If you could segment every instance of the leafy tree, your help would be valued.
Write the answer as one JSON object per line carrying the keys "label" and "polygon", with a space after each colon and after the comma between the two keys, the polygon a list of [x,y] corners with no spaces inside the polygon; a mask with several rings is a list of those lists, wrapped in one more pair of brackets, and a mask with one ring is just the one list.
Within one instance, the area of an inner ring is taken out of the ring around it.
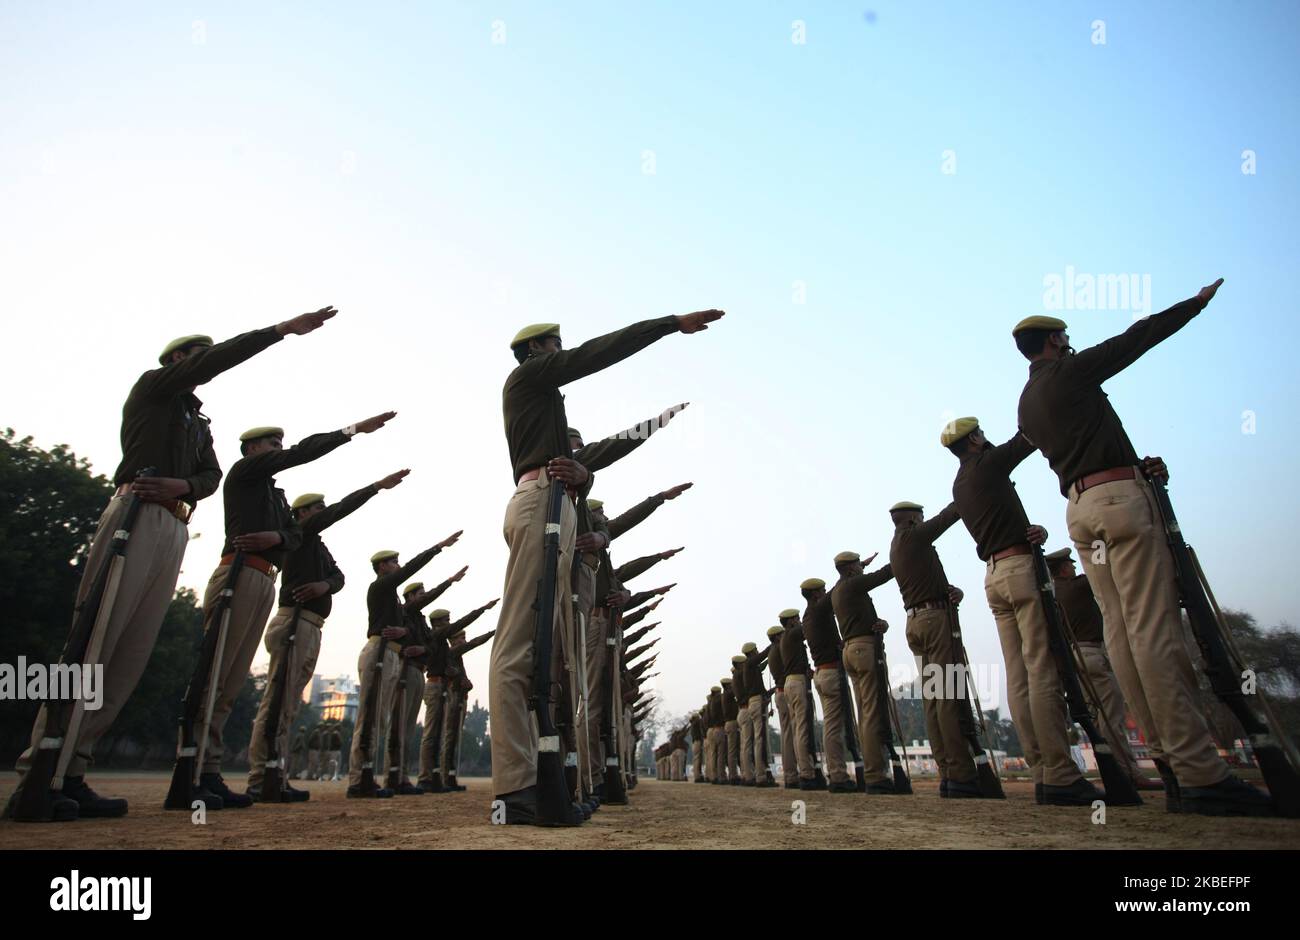
{"label": "leafy tree", "polygon": [[491,776],[491,740],[487,729],[489,712],[476,699],[467,711],[464,727],[462,732],[461,751],[458,776]]}

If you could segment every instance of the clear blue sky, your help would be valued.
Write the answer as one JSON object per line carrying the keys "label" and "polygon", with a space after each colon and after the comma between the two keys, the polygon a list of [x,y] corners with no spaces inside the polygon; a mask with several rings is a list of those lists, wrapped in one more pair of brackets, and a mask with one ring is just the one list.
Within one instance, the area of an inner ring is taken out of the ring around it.
{"label": "clear blue sky", "polygon": [[[385,546],[411,553],[463,526],[466,540],[424,575],[428,582],[469,562],[471,574],[446,600],[456,612],[499,594],[506,555],[499,528],[511,487],[498,403],[512,333],[525,322],[559,319],[568,344],[645,317],[719,306],[729,317],[701,337],[669,337],[632,361],[567,389],[570,419],[594,437],[689,398],[692,408],[635,456],[600,477],[600,494],[614,511],[684,479],[698,485],[615,546],[617,559],[684,544],[689,548],[639,583],[681,582],[665,604],[660,685],[670,714],[695,706],[745,640],[759,638],[807,575],[833,576],[829,558],[840,549],[887,550],[889,504],[907,497],[936,510],[947,501],[955,462],[936,442],[946,418],[975,413],[996,441],[1011,436],[1025,368],[1008,335],[1018,318],[1044,311],[1044,278],[1067,272],[1149,276],[1153,312],[1223,275],[1227,283],[1204,316],[1107,387],[1140,452],[1162,454],[1173,468],[1173,497],[1224,604],[1296,623],[1291,551],[1297,526],[1296,325],[1298,9],[1294,3],[808,3],[626,4],[597,3],[215,4],[7,4],[0,13],[0,303],[4,311],[3,421],[47,444],[66,442],[111,472],[122,397],[167,339],[188,332],[230,335],[332,302],[344,313],[316,336],[289,341],[202,390],[228,467],[244,427],[276,422],[294,438],[396,407],[394,425],[280,481],[290,493],[322,489],[332,498],[404,465],[413,476],[332,532],[329,541],[351,579],[327,630],[320,671],[355,673],[370,552]],[[970,594],[964,617],[972,661],[1000,661],[973,545],[960,526],[938,543],[951,579]],[[1030,515],[1064,542],[1064,506],[1045,462],[1034,456],[1016,475]],[[181,583],[204,584],[219,551],[220,502],[200,507]],[[1065,311],[1078,348],[1124,329],[1132,311]],[[896,589],[877,591],[894,663],[907,659]],[[486,650],[471,671],[486,698]],[[793,20],[805,22],[806,44],[791,43]],[[1242,174],[1243,150],[1255,152],[1256,173]],[[1242,434],[1244,411],[1255,413],[1256,434]]]}

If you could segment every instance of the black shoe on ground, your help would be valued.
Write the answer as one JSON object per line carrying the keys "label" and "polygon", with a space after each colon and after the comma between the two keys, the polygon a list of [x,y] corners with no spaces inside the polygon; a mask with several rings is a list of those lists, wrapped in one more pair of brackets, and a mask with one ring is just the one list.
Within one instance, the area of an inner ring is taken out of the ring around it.
{"label": "black shoe on ground", "polygon": [[585,821],[591,819],[591,813],[585,804],[575,802],[572,805],[573,812]]}
{"label": "black shoe on ground", "polygon": [[831,793],[858,793],[856,781],[851,781],[833,782],[830,783],[828,788]]}
{"label": "black shoe on ground", "polygon": [[815,782],[819,785],[817,789],[825,789],[828,782],[822,770],[818,769],[815,772]]}
{"label": "black shoe on ground", "polygon": [[128,813],[128,803],[126,799],[101,797],[85,783],[84,776],[69,776],[64,778],[64,785],[60,795],[65,798],[73,800],[78,805],[78,818],[114,818],[124,816]]}
{"label": "black shoe on ground", "polygon": [[869,795],[892,795],[897,792],[891,782],[879,782],[877,783],[870,783],[866,784],[865,794]]}
{"label": "black shoe on ground", "polygon": [[15,818],[14,814],[17,806],[20,790],[16,790],[11,795],[0,818],[9,819],[20,822],[59,822],[74,821],[79,818],[79,806],[77,802],[57,791],[49,791],[48,815],[41,818]]}
{"label": "black shoe on ground", "polygon": [[467,790],[467,786],[459,784],[455,774],[449,774],[447,779],[446,788],[450,791],[454,791],[463,792]]}
{"label": "black shoe on ground", "polygon": [[230,790],[224,781],[220,773],[202,773],[199,782],[201,788],[221,799],[224,809],[241,808],[247,808],[253,804],[253,800],[244,794],[237,794]]}
{"label": "black shoe on ground", "polygon": [[954,799],[983,798],[983,794],[975,781],[967,782],[953,781],[947,781],[946,798]]}
{"label": "black shoe on ground", "polygon": [[372,792],[363,792],[359,785],[349,785],[346,792],[346,798],[379,798],[384,799],[393,797],[393,790],[386,788],[377,788]]}
{"label": "black shoe on ground", "polygon": [[1039,805],[1045,805],[1044,789],[1044,785],[1041,783],[1035,783],[1034,788],[1035,803]]}
{"label": "black shoe on ground", "polygon": [[1104,794],[1082,776],[1068,785],[1051,785],[1043,784],[1043,805],[1068,806],[1090,806],[1093,802],[1104,799]]}
{"label": "black shoe on ground", "polygon": [[[262,787],[260,786],[250,786],[246,788],[245,795],[255,803],[263,802],[262,795]],[[286,795],[282,789],[279,799],[271,802],[289,802],[290,800],[287,794]]]}
{"label": "black shoe on ground", "polygon": [[1234,775],[1230,774],[1223,781],[1208,787],[1181,786],[1181,813],[1186,814],[1195,814],[1215,816],[1276,816],[1270,796]]}
{"label": "black shoe on ground", "polygon": [[443,785],[440,772],[433,772],[428,779],[418,780],[418,784],[424,793],[440,793],[449,792],[447,788]]}
{"label": "black shoe on ground", "polygon": [[424,795],[423,789],[413,784],[407,779],[402,779],[394,786],[389,787],[395,795],[407,796],[412,795]]}
{"label": "black shoe on ground", "polygon": [[799,783],[799,789],[802,791],[824,791],[828,789],[828,784],[823,780],[818,780],[814,778],[813,780],[807,780],[801,779]]}
{"label": "black shoe on ground", "polygon": [[1181,789],[1178,781],[1168,763],[1159,759],[1153,761],[1161,779],[1166,795],[1166,813],[1177,814],[1182,813],[1181,798]]}
{"label": "black shoe on ground", "polygon": [[309,801],[311,796],[310,791],[294,788],[286,783],[282,792],[288,802],[302,802]]}
{"label": "black shoe on ground", "polygon": [[532,786],[501,796],[497,796],[495,800],[505,804],[505,825],[528,825],[552,827],[578,827],[584,822],[582,814],[577,810],[576,804],[569,804],[563,818],[556,820],[543,820],[539,818],[537,802],[536,787]]}
{"label": "black shoe on ground", "polygon": [[941,778],[939,784],[939,796],[942,798],[948,798],[948,780]]}

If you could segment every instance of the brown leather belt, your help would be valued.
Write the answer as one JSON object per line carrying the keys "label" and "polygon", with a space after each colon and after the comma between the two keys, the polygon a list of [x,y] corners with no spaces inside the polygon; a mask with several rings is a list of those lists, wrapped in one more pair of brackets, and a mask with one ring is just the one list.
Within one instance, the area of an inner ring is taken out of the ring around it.
{"label": "brown leather belt", "polygon": [[[159,501],[153,504],[163,508],[184,524],[187,524],[192,515],[193,509],[190,505],[182,500],[171,499]],[[131,484],[123,484],[116,489],[114,497],[130,495],[131,491]]]}
{"label": "brown leather belt", "polygon": [[994,562],[1001,560],[1008,557],[1033,554],[1030,546],[1025,543],[1015,545],[1011,546],[993,554],[990,560]]}
{"label": "brown leather belt", "polygon": [[915,606],[906,608],[906,616],[912,616],[921,610],[940,609],[948,608],[949,602],[946,600],[936,600],[923,602]]}
{"label": "brown leather belt", "polygon": [[430,683],[440,683],[443,681],[444,677],[440,675],[433,676],[427,676],[426,681]]}
{"label": "brown leather belt", "polygon": [[538,467],[524,473],[517,482],[517,485],[526,482],[534,481],[538,479],[541,473],[542,468]]}
{"label": "brown leather belt", "polygon": [[1109,469],[1086,475],[1073,483],[1071,489],[1077,497],[1085,490],[1102,484],[1116,481],[1136,478],[1136,471],[1134,467],[1129,466]]}
{"label": "brown leather belt", "polygon": [[815,666],[815,671],[821,671],[829,669],[839,669],[842,665],[840,661],[834,661]]}
{"label": "brown leather belt", "polygon": [[[278,569],[268,561],[260,556],[246,553],[243,558],[243,564],[248,567],[261,572],[273,579],[278,575]],[[230,566],[233,562],[236,554],[232,553],[222,556],[219,566]]]}

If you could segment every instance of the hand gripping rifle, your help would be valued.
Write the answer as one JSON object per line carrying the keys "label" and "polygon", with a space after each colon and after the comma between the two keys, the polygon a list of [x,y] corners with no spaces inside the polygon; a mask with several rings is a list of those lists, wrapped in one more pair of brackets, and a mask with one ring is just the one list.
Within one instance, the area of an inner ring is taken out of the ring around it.
{"label": "hand gripping rifle", "polygon": [[539,579],[534,607],[536,611],[533,652],[533,678],[529,704],[536,718],[538,733],[536,800],[538,823],[550,826],[569,826],[578,824],[566,785],[560,734],[551,715],[552,693],[553,644],[555,631],[555,601],[559,576],[560,536],[563,501],[566,497],[566,487],[553,480],[548,488],[548,505],[543,543],[544,555],[543,576]]}
{"label": "hand gripping rifle", "polygon": [[949,604],[946,608],[952,635],[952,640],[961,655],[961,663],[964,668],[962,684],[969,690],[969,698],[965,695],[960,696],[966,704],[965,708],[959,707],[959,716],[961,729],[972,752],[977,771],[979,788],[983,798],[1004,799],[1005,795],[997,773],[992,748],[987,753],[980,744],[981,733],[988,740],[987,728],[976,690],[972,681],[968,658],[962,638],[956,605]]}
{"label": "hand gripping rifle", "polygon": [[287,638],[276,675],[272,679],[272,694],[265,728],[267,753],[260,802],[284,802],[283,785],[287,777],[285,756],[279,751],[280,729],[286,697],[286,688],[290,679],[290,668],[295,647],[296,631],[300,618],[302,604],[294,604],[292,616],[288,628]]}
{"label": "hand gripping rifle", "polygon": [[[880,738],[891,762],[895,794],[912,794],[913,790],[905,763],[906,745],[894,700],[889,688],[889,677],[883,633],[874,633],[874,667],[877,691],[878,711],[883,717],[883,722],[879,730]],[[895,734],[903,748],[904,760],[901,760],[893,742]]]}
{"label": "hand gripping rifle", "polygon": [[[1214,693],[1239,721],[1247,735],[1278,815],[1292,818],[1300,816],[1300,756],[1295,743],[1277,717],[1263,689],[1253,684],[1257,680],[1240,655],[1193,549],[1184,540],[1164,482],[1147,476],[1172,554],[1180,599],[1203,657],[1205,672]],[[1245,691],[1247,681],[1254,685],[1251,694]]]}
{"label": "hand gripping rifle", "polygon": [[[75,750],[85,706],[79,695],[72,701],[50,698],[45,704],[46,717],[43,735],[31,758],[31,764],[21,782],[12,817],[18,821],[45,821],[52,818],[53,806],[51,791],[62,790],[64,776]],[[104,639],[120,587],[128,542],[142,504],[138,496],[131,494],[121,527],[113,531],[107,557],[94,576],[90,589],[74,613],[73,623],[60,658],[60,666],[79,664],[83,672],[98,665]],[[140,470],[136,478],[155,476],[155,467]]]}
{"label": "hand gripping rifle", "polygon": [[[210,617],[205,622],[200,654],[182,703],[182,713],[179,720],[177,757],[169,790],[164,803],[166,809],[191,810],[195,799],[205,796],[198,784],[207,745],[208,733],[214,708],[235,588],[244,565],[244,553],[237,549]],[[208,693],[205,703],[201,698],[206,687]]]}
{"label": "hand gripping rifle", "polygon": [[1080,675],[1071,651],[1055,596],[1054,583],[1040,544],[1032,546],[1035,573],[1048,629],[1049,648],[1056,662],[1071,719],[1082,728],[1091,743],[1104,786],[1106,802],[1112,805],[1139,805],[1143,802],[1128,774],[1122,769],[1110,745],[1103,736],[1089,709],[1080,681]]}

